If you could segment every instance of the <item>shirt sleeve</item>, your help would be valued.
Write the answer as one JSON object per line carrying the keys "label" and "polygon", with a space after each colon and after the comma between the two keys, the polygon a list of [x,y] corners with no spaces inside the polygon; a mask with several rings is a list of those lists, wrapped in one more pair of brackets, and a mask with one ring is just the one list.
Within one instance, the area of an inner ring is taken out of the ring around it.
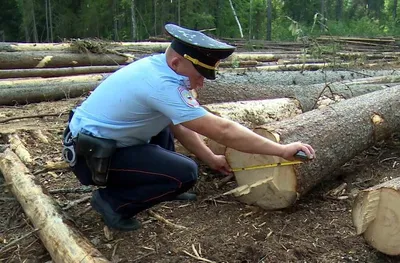
{"label": "shirt sleeve", "polygon": [[205,116],[207,112],[204,108],[200,106],[196,99],[192,96],[191,92],[185,87],[174,84],[167,85],[163,85],[163,87],[158,89],[157,88],[152,90],[147,98],[147,102],[150,107],[158,111],[166,116],[171,119],[171,120],[174,125],[189,121]]}

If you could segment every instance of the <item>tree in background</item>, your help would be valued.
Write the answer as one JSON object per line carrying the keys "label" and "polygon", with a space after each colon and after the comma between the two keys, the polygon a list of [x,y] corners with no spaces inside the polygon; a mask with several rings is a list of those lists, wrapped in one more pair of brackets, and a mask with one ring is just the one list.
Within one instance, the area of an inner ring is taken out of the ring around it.
{"label": "tree in background", "polygon": [[[326,34],[328,29],[331,34],[342,35],[374,36],[383,35],[400,35],[400,28],[398,18],[399,7],[398,0],[137,0],[4,0],[2,4],[2,14],[0,18],[0,37],[7,41],[46,42],[61,41],[72,38],[97,38],[121,41],[145,40],[151,37],[164,36],[164,25],[169,22],[179,24],[186,27],[204,31],[222,38],[233,38],[242,37],[246,39],[293,40],[293,36],[289,28],[291,21],[295,21],[305,34],[317,35]],[[315,14],[318,14],[318,20],[321,30],[312,30]]]}

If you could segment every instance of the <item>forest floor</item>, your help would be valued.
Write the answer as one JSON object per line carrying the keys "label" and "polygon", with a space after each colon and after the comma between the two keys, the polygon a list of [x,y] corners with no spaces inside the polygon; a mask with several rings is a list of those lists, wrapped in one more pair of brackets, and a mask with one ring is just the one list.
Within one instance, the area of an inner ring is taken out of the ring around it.
{"label": "forest floor", "polygon": [[[194,248],[203,258],[213,262],[242,263],[311,262],[400,262],[400,258],[387,256],[376,251],[365,242],[362,236],[357,236],[352,223],[351,214],[353,200],[358,191],[400,175],[400,134],[395,134],[389,139],[361,153],[341,168],[335,180],[324,182],[315,188],[290,208],[278,211],[267,211],[238,202],[232,197],[209,198],[235,188],[235,182],[230,182],[219,188],[217,186],[223,176],[216,174],[200,164],[200,178],[194,190],[199,194],[199,200],[195,202],[170,202],[159,204],[151,210],[176,224],[187,227],[187,229],[177,229],[155,219],[147,211],[139,214],[138,219],[143,222],[143,228],[133,232],[112,232],[112,237],[105,235],[104,226],[99,215],[91,209],[88,200],[68,209],[66,206],[75,200],[90,196],[91,188],[82,187],[69,170],[41,171],[44,163],[61,161],[61,136],[67,120],[67,112],[78,103],[80,99],[71,99],[63,101],[38,103],[17,107],[0,107],[0,119],[15,116],[62,113],[58,116],[15,120],[0,124],[0,134],[16,132],[27,147],[34,160],[33,165],[27,166],[46,190],[74,188],[83,189],[83,193],[59,193],[51,195],[74,221],[75,227],[81,231],[104,256],[113,262],[200,262],[186,253],[195,254]],[[4,249],[7,245],[28,233],[32,232],[33,227],[22,208],[0,175],[0,262],[50,262],[51,258],[36,233]],[[35,139],[32,131],[39,130],[49,139],[49,143],[42,143]],[[346,182],[345,190],[338,196],[330,196],[329,191],[339,186]],[[5,135],[0,141],[5,144]]]}

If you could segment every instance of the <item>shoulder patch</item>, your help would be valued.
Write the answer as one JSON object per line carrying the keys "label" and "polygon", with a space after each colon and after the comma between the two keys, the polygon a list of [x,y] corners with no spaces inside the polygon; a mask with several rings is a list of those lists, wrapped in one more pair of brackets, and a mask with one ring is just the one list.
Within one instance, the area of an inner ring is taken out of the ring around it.
{"label": "shoulder patch", "polygon": [[194,108],[199,107],[199,103],[198,102],[189,90],[184,87],[180,87],[179,86],[178,91],[180,95],[182,100],[189,106]]}

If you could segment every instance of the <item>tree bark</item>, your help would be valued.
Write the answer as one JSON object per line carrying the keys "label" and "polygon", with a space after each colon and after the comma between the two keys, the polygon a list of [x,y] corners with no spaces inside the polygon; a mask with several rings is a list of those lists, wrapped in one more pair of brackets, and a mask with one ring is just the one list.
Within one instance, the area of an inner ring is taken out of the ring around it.
{"label": "tree bark", "polygon": [[52,86],[56,86],[60,84],[64,83],[68,85],[76,83],[81,83],[97,81],[101,81],[108,77],[111,74],[88,74],[90,75],[70,76],[65,77],[43,78],[31,78],[12,80],[4,80],[0,81],[0,89],[20,88],[21,89],[25,87],[35,87]]}
{"label": "tree bark", "polygon": [[8,105],[25,104],[37,102],[50,101],[73,98],[82,96],[87,95],[88,92],[93,90],[101,83],[100,81],[96,82],[92,82],[78,83],[61,83],[56,86],[50,86],[50,85],[39,87],[30,86],[22,88],[18,88],[0,89],[0,105]]}
{"label": "tree bark", "polygon": [[85,74],[106,73],[114,72],[124,66],[84,66],[82,67],[78,67],[56,68],[42,68],[26,69],[0,70],[0,79],[13,78],[43,77],[45,78],[52,77],[57,77],[77,75]]}
{"label": "tree bark", "polygon": [[198,99],[201,104],[207,104],[236,101],[280,98],[284,97],[289,98],[297,98],[303,111],[308,111],[314,108],[319,98],[324,95],[329,96],[335,94],[345,98],[348,98],[367,93],[373,91],[383,89],[382,85],[364,85],[366,84],[392,83],[400,82],[400,76],[398,75],[359,79],[351,81],[335,82],[328,85],[324,84],[304,85],[274,85],[266,83],[266,79],[272,77],[268,73],[256,72],[249,72],[245,75],[241,75],[224,73],[214,81],[205,81],[205,87],[199,91]]}
{"label": "tree bark", "polygon": [[109,262],[78,230],[73,227],[74,224],[68,219],[49,196],[45,194],[41,186],[37,184],[35,179],[28,169],[10,149],[5,149],[0,155],[0,169],[7,183],[11,183],[11,190],[20,203],[25,213],[31,221],[35,228],[39,229],[38,234],[42,242],[50,254],[54,262],[60,263],[63,262],[67,263],[84,262],[88,263],[101,262]]}
{"label": "tree bark", "polygon": [[352,212],[352,219],[358,235],[363,234],[364,237],[369,244],[380,252],[390,255],[400,255],[400,220],[399,222],[400,214],[399,204],[400,200],[400,178],[396,178],[394,179],[361,191],[357,196],[354,202]]}
{"label": "tree bark", "polygon": [[0,69],[46,68],[71,67],[79,66],[114,65],[125,65],[131,63],[134,59],[112,54],[100,55],[102,54],[84,54],[60,52],[59,53],[53,52],[0,52]]}
{"label": "tree bark", "polygon": [[267,0],[267,26],[266,39],[267,41],[271,41],[272,39],[272,0]]}
{"label": "tree bark", "polygon": [[[284,144],[299,141],[311,144],[316,151],[317,159],[307,163],[269,168],[234,172],[239,187],[231,192],[243,202],[249,204],[257,205],[265,209],[278,209],[290,206],[301,196],[325,179],[334,177],[336,170],[362,151],[370,147],[377,142],[388,137],[394,132],[400,130],[400,85],[357,97],[337,103],[325,108],[304,113],[288,119],[258,128],[255,132]],[[228,148],[225,154],[230,165],[233,169],[258,165],[262,165],[284,161],[283,159],[273,156],[257,155],[244,153]]]}

